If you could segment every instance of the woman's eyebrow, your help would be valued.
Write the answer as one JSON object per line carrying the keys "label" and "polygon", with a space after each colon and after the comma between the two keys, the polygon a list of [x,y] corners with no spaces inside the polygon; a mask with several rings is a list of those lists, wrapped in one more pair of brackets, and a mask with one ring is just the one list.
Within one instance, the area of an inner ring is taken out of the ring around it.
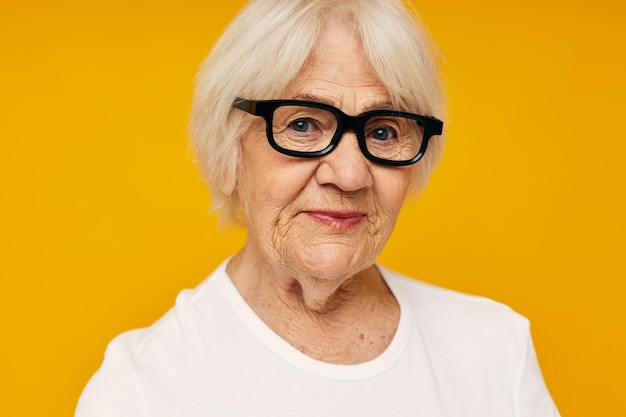
{"label": "woman's eyebrow", "polygon": [[[309,93],[299,94],[294,97],[295,100],[300,100],[311,101],[328,105],[339,108],[336,103],[329,99],[324,97],[319,96]],[[361,112],[367,112],[373,110],[395,110],[395,109],[392,103],[388,101],[382,101],[380,102],[375,102],[369,103],[363,107]]]}
{"label": "woman's eyebrow", "polygon": [[365,106],[363,110],[364,112],[372,110],[396,110],[396,109],[391,102],[390,102],[384,101],[386,102],[374,102]]}
{"label": "woman's eyebrow", "polygon": [[336,106],[336,104],[331,100],[330,99],[319,96],[309,93],[301,93],[303,94],[299,94],[294,97],[295,100],[299,100],[310,101],[324,104],[332,106]]}

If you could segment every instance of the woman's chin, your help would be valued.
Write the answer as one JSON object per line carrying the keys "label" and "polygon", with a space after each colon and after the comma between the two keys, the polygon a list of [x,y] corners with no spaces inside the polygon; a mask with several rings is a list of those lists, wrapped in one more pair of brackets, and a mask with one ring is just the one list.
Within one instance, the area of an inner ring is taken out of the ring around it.
{"label": "woman's chin", "polygon": [[330,245],[322,245],[311,248],[291,251],[290,255],[287,260],[287,267],[296,275],[304,275],[321,280],[342,280],[350,277],[358,273],[372,265],[375,261],[375,257],[365,256],[363,251],[340,244],[332,244]]}

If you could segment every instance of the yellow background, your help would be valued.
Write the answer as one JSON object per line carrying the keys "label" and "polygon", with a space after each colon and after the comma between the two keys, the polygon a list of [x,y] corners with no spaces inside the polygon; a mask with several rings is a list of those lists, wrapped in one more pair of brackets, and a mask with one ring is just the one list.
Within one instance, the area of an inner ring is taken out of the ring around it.
{"label": "yellow background", "polygon": [[[172,306],[178,290],[194,286],[243,243],[244,232],[216,233],[216,218],[208,213],[209,200],[188,148],[186,130],[194,72],[221,30],[244,1],[70,1],[13,0],[0,4],[0,167],[1,173],[0,416],[71,416],[81,389],[100,364],[107,341],[124,330],[149,325]],[[535,343],[546,380],[563,416],[618,416],[625,412],[626,301],[624,167],[626,140],[624,133],[626,7],[621,1],[555,1],[423,0],[417,6],[446,58],[445,74],[450,98],[449,142],[442,162],[423,198],[405,209],[394,235],[380,259],[386,265],[429,282],[503,301],[531,319]]]}

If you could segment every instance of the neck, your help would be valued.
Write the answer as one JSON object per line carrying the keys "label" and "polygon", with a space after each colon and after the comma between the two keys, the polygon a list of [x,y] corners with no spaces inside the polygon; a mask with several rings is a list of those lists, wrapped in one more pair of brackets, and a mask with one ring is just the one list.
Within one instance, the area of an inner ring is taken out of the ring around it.
{"label": "neck", "polygon": [[258,259],[245,248],[232,258],[227,267],[227,273],[241,294],[252,308],[259,303],[277,302],[291,311],[298,311],[305,314],[318,315],[330,315],[341,310],[345,310],[353,302],[360,299],[371,290],[376,281],[383,281],[374,265],[351,276],[339,276],[332,278],[326,277],[322,278],[311,274],[304,274],[296,276],[278,266],[271,265]]}
{"label": "neck", "polygon": [[399,306],[374,265],[351,276],[341,276],[331,279],[327,276],[323,278],[308,275],[294,276],[278,267],[270,265],[254,257],[244,249],[231,260],[227,267],[227,273],[246,302],[259,317],[277,334],[293,346],[309,356],[325,362],[347,364],[361,363],[375,358],[385,350],[393,338],[400,315]]}

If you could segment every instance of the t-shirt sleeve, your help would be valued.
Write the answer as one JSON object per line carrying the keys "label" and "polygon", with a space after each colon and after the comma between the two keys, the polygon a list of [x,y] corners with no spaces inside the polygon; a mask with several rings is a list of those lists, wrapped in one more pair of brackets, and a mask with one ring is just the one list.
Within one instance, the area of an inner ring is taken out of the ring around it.
{"label": "t-shirt sleeve", "polygon": [[134,384],[132,376],[121,352],[115,352],[107,351],[103,364],[88,383],[80,397],[75,413],[75,417],[140,417],[144,415],[137,390]]}
{"label": "t-shirt sleeve", "polygon": [[546,386],[540,369],[530,333],[528,332],[526,350],[518,380],[516,402],[516,416],[521,417],[561,417],[551,397]]}

